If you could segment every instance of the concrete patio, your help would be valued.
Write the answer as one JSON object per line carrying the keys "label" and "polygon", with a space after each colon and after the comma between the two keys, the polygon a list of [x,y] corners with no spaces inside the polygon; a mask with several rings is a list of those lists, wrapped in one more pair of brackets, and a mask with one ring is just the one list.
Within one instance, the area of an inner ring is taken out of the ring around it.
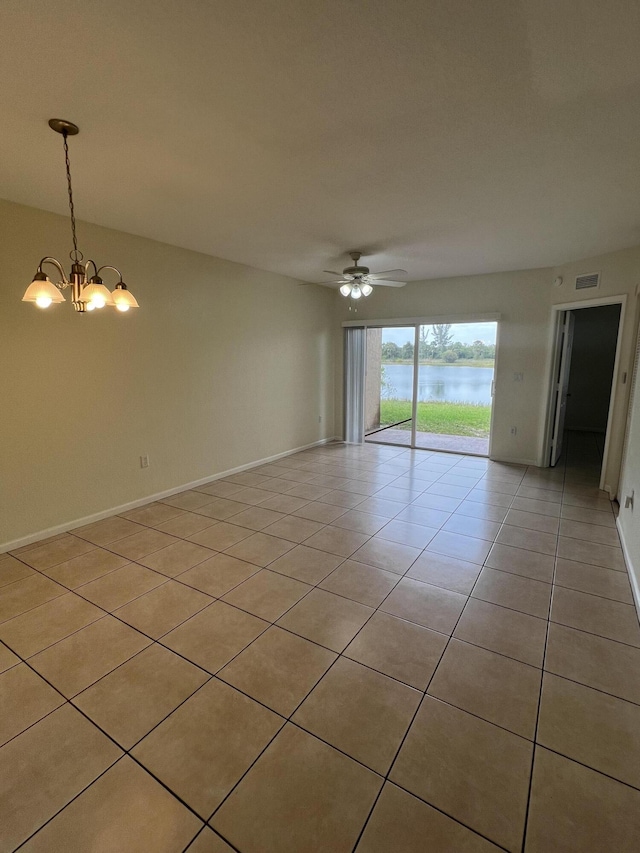
{"label": "concrete patio", "polygon": [[[417,431],[416,436],[416,448],[427,449],[487,456],[489,451],[489,438],[483,438],[422,432]],[[365,442],[409,446],[411,441],[411,431],[395,428],[389,428],[365,435]]]}

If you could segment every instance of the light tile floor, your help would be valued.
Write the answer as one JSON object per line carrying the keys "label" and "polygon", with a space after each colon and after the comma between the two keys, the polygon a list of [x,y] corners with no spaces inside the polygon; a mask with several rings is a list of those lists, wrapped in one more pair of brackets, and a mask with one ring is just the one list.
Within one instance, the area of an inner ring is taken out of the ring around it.
{"label": "light tile floor", "polygon": [[378,446],[332,445],[303,452],[0,556],[0,851],[163,851],[267,853],[410,853],[508,850],[541,853],[639,850],[640,831],[640,631],[610,503],[597,488],[599,449],[590,438],[573,436],[563,466],[547,471],[475,458]]}

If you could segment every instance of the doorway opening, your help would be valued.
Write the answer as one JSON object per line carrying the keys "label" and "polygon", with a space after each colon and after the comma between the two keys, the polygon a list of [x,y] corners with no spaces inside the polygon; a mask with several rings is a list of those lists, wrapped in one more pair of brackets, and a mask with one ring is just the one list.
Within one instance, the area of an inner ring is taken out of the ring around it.
{"label": "doorway opening", "polygon": [[407,325],[370,327],[366,329],[366,365],[364,415],[364,441],[417,448],[487,456],[489,452],[497,329],[497,321],[438,324],[419,323]]}
{"label": "doorway opening", "polygon": [[548,449],[547,464],[553,467],[557,464],[566,445],[566,434],[572,433],[574,445],[579,443],[578,436],[582,433],[586,441],[598,448],[593,464],[599,467],[601,474],[600,489],[604,487],[604,474],[606,467],[620,335],[622,324],[623,301],[556,307],[557,319],[550,412],[548,424]]}

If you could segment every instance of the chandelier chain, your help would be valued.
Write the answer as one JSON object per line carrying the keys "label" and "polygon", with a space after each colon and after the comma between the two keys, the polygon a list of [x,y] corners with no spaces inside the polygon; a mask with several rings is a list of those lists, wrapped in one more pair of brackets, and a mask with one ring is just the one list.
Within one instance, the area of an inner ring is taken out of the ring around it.
{"label": "chandelier chain", "polygon": [[68,187],[69,206],[70,212],[72,234],[73,246],[73,251],[71,255],[74,262],[78,262],[80,253],[78,252],[77,241],[75,216],[71,176],[69,153],[67,138],[68,135],[66,131],[62,133],[65,156],[66,171]]}

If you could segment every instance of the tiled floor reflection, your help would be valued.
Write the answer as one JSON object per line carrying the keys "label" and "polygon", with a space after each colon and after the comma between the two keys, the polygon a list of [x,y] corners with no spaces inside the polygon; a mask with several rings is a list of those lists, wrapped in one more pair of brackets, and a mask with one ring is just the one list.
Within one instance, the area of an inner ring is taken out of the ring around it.
{"label": "tiled floor reflection", "polygon": [[562,464],[554,470],[506,465],[479,458],[377,445],[321,446],[0,556],[0,851],[142,851],[205,853],[421,853],[637,851],[640,834],[640,630],[609,500],[597,487],[601,452],[593,437],[573,435]]}

